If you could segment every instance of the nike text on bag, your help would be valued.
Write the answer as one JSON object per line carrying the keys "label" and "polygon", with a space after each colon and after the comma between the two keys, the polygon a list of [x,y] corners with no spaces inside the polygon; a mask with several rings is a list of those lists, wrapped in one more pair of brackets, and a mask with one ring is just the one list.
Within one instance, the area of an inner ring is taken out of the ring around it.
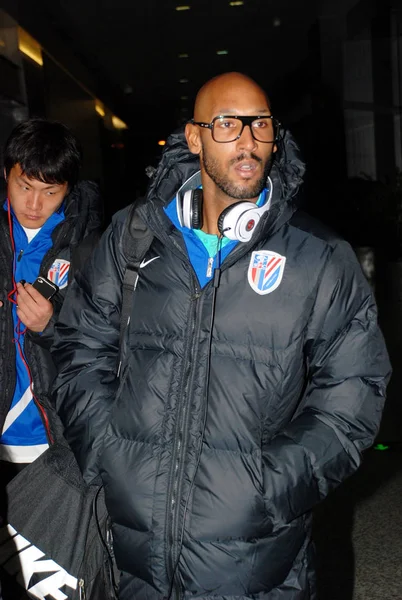
{"label": "nike text on bag", "polygon": [[[67,446],[55,444],[14,478],[7,487],[8,505],[7,523],[0,528],[0,569],[3,600],[17,600],[22,597],[46,600],[116,600],[111,546],[109,537],[109,521],[103,497],[103,489],[98,486],[87,486],[83,480],[73,454]],[[28,595],[22,596],[24,589]]]}

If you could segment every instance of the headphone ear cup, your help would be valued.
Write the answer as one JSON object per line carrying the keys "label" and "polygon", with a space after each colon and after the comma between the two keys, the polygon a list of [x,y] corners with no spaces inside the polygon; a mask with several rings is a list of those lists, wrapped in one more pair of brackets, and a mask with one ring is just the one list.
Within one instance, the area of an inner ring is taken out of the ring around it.
{"label": "headphone ear cup", "polygon": [[229,239],[245,242],[250,240],[254,229],[260,218],[255,204],[249,201],[239,201],[229,206],[223,210],[218,219],[218,229],[221,234]]}
{"label": "headphone ear cup", "polygon": [[191,227],[194,229],[201,229],[203,224],[203,192],[201,188],[197,188],[192,191],[192,195],[191,206],[192,210],[191,221]]}
{"label": "headphone ear cup", "polygon": [[177,203],[178,209],[178,213],[180,225],[191,229],[191,212],[192,194],[192,190],[187,190],[184,194],[182,198],[181,203],[179,203],[179,197]]}
{"label": "headphone ear cup", "polygon": [[202,220],[203,192],[201,188],[197,188],[195,189],[187,190],[183,196],[181,207],[181,214],[178,208],[179,220],[181,225],[190,229],[202,229]]}
{"label": "headphone ear cup", "polygon": [[247,242],[251,239],[256,228],[261,218],[269,209],[271,203],[272,187],[271,185],[268,198],[261,207],[250,201],[239,201],[225,208],[218,218],[217,226],[220,234],[231,240],[236,240],[242,242]]}

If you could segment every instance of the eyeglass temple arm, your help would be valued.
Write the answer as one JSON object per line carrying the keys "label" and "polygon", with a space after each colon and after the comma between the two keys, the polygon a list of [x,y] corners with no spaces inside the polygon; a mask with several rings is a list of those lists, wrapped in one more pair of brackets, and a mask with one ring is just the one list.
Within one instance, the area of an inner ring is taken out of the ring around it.
{"label": "eyeglass temple arm", "polygon": [[191,124],[200,126],[206,128],[212,129],[213,125],[212,123],[198,122],[193,119],[191,119],[190,122]]}

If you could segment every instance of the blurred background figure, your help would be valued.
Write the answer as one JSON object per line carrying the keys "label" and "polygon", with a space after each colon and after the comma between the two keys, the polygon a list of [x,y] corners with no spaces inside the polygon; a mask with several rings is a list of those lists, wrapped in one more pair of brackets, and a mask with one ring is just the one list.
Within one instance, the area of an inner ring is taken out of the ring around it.
{"label": "blurred background figure", "polygon": [[355,251],[362,268],[363,272],[374,291],[375,291],[375,253],[373,248],[369,247],[356,247]]}

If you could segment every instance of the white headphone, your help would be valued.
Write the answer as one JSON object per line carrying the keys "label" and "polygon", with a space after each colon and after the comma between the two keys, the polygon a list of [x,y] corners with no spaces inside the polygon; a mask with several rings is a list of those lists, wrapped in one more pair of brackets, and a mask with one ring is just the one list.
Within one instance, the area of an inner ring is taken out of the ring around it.
{"label": "white headphone", "polygon": [[[268,211],[270,207],[273,187],[270,178],[268,178],[269,184],[268,196],[261,208],[251,201],[239,201],[227,207],[219,216],[217,225],[220,233],[229,239],[244,242],[248,242],[251,238],[263,214]],[[202,214],[203,192],[201,188],[189,189],[182,196],[178,192],[177,199],[177,208],[179,221],[182,226],[193,229],[202,229]]]}

